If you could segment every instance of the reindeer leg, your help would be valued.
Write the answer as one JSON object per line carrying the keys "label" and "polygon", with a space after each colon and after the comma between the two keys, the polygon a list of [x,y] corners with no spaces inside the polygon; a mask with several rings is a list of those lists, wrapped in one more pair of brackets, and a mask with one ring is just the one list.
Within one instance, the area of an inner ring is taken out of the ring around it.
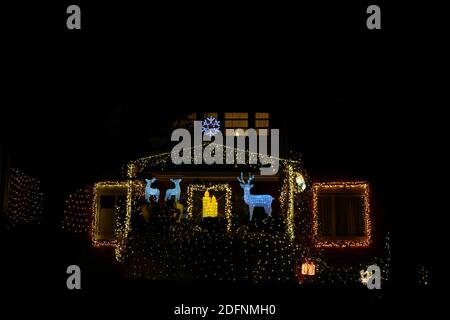
{"label": "reindeer leg", "polygon": [[252,221],[253,211],[254,207],[253,206],[249,206],[249,219],[250,217],[249,221]]}

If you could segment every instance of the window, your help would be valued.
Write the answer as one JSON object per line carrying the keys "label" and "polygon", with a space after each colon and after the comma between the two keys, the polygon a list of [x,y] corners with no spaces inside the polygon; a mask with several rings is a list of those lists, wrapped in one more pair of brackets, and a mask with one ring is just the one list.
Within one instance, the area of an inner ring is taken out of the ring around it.
{"label": "window", "polygon": [[205,114],[204,112],[204,117],[205,119],[211,117],[215,118],[216,120],[218,117],[218,113],[216,112],[206,112]]}
{"label": "window", "polygon": [[172,123],[172,127],[173,129],[180,128],[190,129],[193,128],[193,124],[196,119],[197,121],[197,114],[194,112],[192,112],[179,119],[173,120]]}
{"label": "window", "polygon": [[127,184],[120,184],[98,183],[95,188],[95,196],[94,200],[96,209],[94,223],[94,232],[93,237],[94,245],[99,245],[100,243],[106,244],[116,240],[116,214],[115,207],[119,200],[123,201],[126,199],[127,191]]}
{"label": "window", "polygon": [[225,121],[224,125],[226,129],[227,128],[233,129],[238,128],[247,129],[248,127],[248,113],[238,112],[240,113],[225,113]]}
{"label": "window", "polygon": [[257,112],[255,115],[255,127],[258,128],[269,128],[270,126],[269,119],[270,121],[269,113],[265,112]]}
{"label": "window", "polygon": [[313,228],[318,246],[329,247],[341,247],[345,246],[356,247],[366,247],[370,244],[371,230],[369,210],[369,201],[368,184],[361,182],[346,182],[342,183],[317,183],[313,185]]}
{"label": "window", "polygon": [[114,196],[101,196],[100,199],[100,208],[103,209],[112,209],[114,208],[115,198]]}
{"label": "window", "polygon": [[[267,135],[270,131],[270,116],[268,112],[258,112],[256,113],[255,114],[255,128],[256,128],[259,135]],[[261,129],[265,129],[268,131],[263,130],[262,132]]]}
{"label": "window", "polygon": [[318,200],[319,236],[326,237],[341,238],[350,238],[364,235],[363,217],[364,213],[364,204],[360,195],[344,194],[330,194],[320,195],[319,193]]}
{"label": "window", "polygon": [[192,112],[187,115],[187,119],[192,120],[196,120],[196,113],[194,112]]}
{"label": "window", "polygon": [[[243,129],[244,131],[250,127],[248,126],[253,126],[253,113],[250,117],[248,112],[227,112],[223,114],[223,129]],[[269,135],[270,131],[270,112],[256,112],[254,115],[254,127],[258,135]],[[204,112],[203,114],[204,118],[213,117],[217,119],[222,119],[217,112]]]}

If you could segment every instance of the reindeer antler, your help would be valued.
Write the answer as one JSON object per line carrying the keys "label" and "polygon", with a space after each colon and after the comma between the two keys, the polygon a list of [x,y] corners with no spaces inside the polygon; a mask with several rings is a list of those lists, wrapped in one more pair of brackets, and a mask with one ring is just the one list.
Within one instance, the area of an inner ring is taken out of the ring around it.
{"label": "reindeer antler", "polygon": [[247,182],[245,182],[245,180],[243,176],[243,175],[242,171],[239,178],[238,176],[237,179],[240,183],[246,184],[250,184],[253,179],[254,179],[254,175],[249,175]]}
{"label": "reindeer antler", "polygon": [[237,180],[241,183],[245,184],[244,177],[243,179],[243,174],[241,171],[240,177],[237,177]]}

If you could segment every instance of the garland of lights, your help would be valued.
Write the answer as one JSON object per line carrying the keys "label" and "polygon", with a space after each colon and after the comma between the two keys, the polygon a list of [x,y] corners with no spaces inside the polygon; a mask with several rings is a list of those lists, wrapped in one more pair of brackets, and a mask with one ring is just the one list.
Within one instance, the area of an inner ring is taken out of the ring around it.
{"label": "garland of lights", "polygon": [[[142,172],[149,167],[154,167],[163,170],[169,165],[172,164],[171,157],[171,152],[166,152],[144,157],[129,162],[125,168],[125,176],[129,178],[136,177],[138,173]],[[188,148],[191,151],[204,146],[208,145],[222,148],[225,152],[228,150],[233,152],[238,163],[244,162],[248,164],[255,161],[261,154],[260,153],[220,144],[213,143],[206,143]],[[296,166],[300,166],[301,162],[300,160],[288,159],[272,156],[270,158],[277,160],[283,165],[286,166],[290,164]],[[194,153],[193,162],[196,163],[202,159],[196,159],[196,153]]]}
{"label": "garland of lights", "polygon": [[[324,182],[320,183],[314,183],[312,188],[313,192],[313,232],[316,239],[315,245],[318,247],[332,248],[349,247],[355,247],[366,248],[370,246],[371,242],[371,231],[372,227],[371,225],[370,210],[369,187],[366,182]],[[363,190],[364,211],[365,231],[366,235],[363,240],[323,240],[319,238],[318,233],[319,225],[318,220],[318,195],[321,190]]]}
{"label": "garland of lights", "polygon": [[94,199],[92,206],[92,212],[93,216],[91,228],[91,239],[94,247],[98,248],[101,247],[113,247],[117,244],[117,240],[105,240],[99,241],[95,239],[96,228],[98,223],[98,211],[100,196],[100,190],[111,189],[126,188],[128,183],[120,181],[107,181],[105,182],[99,182],[94,185],[94,195],[93,199]]}
{"label": "garland of lights", "polygon": [[123,261],[125,252],[128,244],[128,237],[131,227],[131,219],[133,210],[137,205],[138,200],[144,196],[144,190],[145,186],[142,181],[135,180],[131,180],[136,177],[137,171],[137,166],[133,163],[129,163],[127,167],[127,173],[128,181],[126,182],[127,192],[126,215],[125,219],[124,228],[120,233],[121,236],[119,237],[120,241],[116,245],[115,249],[116,261]]}
{"label": "garland of lights", "polygon": [[116,246],[116,258],[118,261],[122,261],[128,244],[128,236],[131,229],[131,219],[133,212],[133,208],[141,209],[138,205],[139,200],[144,196],[144,185],[141,181],[133,180],[128,180],[127,187],[127,200],[126,211],[125,228],[121,234],[123,235],[122,238],[123,240],[120,245]]}
{"label": "garland of lights", "polygon": [[225,214],[227,222],[227,231],[229,232],[231,231],[232,217],[232,205],[231,203],[232,191],[231,187],[227,184],[203,185],[205,184],[189,184],[187,190],[188,195],[187,202],[187,210],[188,214],[192,219],[193,213],[193,206],[194,192],[203,192],[207,190],[220,191],[225,191]]}
{"label": "garland of lights", "polygon": [[294,238],[294,187],[294,177],[293,170],[292,166],[289,165],[287,170],[288,178],[287,177],[288,181],[289,189],[288,187],[289,192],[288,203],[288,230],[292,241]]}

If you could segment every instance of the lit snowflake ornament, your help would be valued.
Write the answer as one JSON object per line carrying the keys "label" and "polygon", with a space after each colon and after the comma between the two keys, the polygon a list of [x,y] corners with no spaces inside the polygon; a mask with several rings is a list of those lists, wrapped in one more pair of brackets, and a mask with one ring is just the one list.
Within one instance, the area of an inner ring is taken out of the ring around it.
{"label": "lit snowflake ornament", "polygon": [[209,136],[210,137],[216,135],[219,131],[220,133],[220,121],[219,121],[213,117],[209,117],[205,119],[202,124],[202,133]]}

